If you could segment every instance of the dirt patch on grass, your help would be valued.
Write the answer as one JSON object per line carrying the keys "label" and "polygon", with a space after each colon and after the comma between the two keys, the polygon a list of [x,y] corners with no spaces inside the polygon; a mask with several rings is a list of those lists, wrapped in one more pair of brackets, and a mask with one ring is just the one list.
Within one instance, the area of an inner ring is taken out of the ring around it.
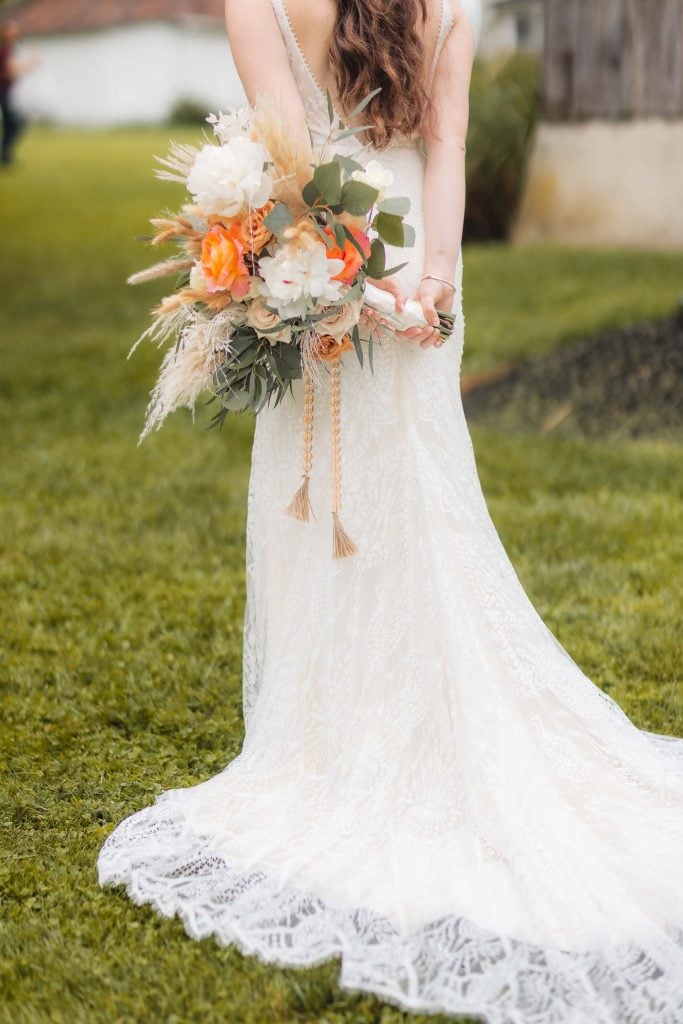
{"label": "dirt patch on grass", "polygon": [[468,419],[472,422],[512,431],[552,432],[590,436],[622,435],[632,437],[658,436],[683,438],[683,319],[682,315],[597,335],[511,369],[500,378],[463,387],[463,400]]}

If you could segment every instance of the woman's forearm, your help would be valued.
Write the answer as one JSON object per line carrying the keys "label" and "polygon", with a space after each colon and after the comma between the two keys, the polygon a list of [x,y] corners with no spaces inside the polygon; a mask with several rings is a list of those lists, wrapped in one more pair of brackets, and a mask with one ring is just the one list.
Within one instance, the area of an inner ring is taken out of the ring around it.
{"label": "woman's forearm", "polygon": [[425,244],[424,274],[431,274],[447,280],[454,278],[461,246],[465,207],[465,159],[464,144],[456,140],[436,143],[429,148],[425,171],[424,188],[424,210]]}
{"label": "woman's forearm", "polygon": [[469,118],[469,90],[474,50],[474,37],[471,26],[458,3],[454,2],[455,22],[443,48],[437,65],[432,96],[433,106],[433,119],[425,135],[427,151],[424,186],[425,260],[423,272],[451,282],[454,278],[461,246],[465,207],[465,147]]}

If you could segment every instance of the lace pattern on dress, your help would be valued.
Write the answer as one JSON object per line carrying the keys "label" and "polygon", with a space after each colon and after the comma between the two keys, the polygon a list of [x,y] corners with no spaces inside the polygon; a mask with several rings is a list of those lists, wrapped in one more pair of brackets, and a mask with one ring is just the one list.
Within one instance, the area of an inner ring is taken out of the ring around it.
{"label": "lace pattern on dress", "polygon": [[[346,526],[362,550],[339,565],[330,557],[329,390],[323,377],[315,399],[316,460],[310,489],[317,520],[303,525],[282,513],[299,478],[303,389],[297,380],[287,400],[257,416],[248,497],[243,703],[246,732],[242,751],[222,772],[194,786],[167,790],[113,829],[98,856],[99,884],[123,884],[133,901],[179,917],[192,938],[214,937],[266,961],[297,967],[340,957],[342,987],[368,991],[409,1010],[474,1015],[492,1024],[680,1024],[683,1020],[683,740],[639,731],[615,702],[588,679],[539,618],[506,554],[484,501],[458,387],[464,337],[461,287],[457,287],[455,332],[444,348],[423,350],[403,338],[376,345],[373,374],[351,355],[343,365],[341,407]],[[393,194],[409,196],[416,239],[410,262],[398,275],[405,292],[417,290],[424,253],[423,158],[416,148],[394,144],[375,155],[394,175]],[[326,105],[295,47],[280,0],[273,0],[312,131],[328,133]],[[391,265],[404,261],[403,250],[389,250]]]}

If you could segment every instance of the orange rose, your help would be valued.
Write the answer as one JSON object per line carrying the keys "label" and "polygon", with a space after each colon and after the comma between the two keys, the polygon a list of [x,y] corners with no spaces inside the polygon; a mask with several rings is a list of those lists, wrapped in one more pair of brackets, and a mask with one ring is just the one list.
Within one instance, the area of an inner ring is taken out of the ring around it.
{"label": "orange rose", "polygon": [[323,361],[327,361],[335,358],[345,351],[352,347],[352,341],[349,335],[345,335],[342,339],[338,340],[329,335],[318,335],[314,354],[316,358]]}
{"label": "orange rose", "polygon": [[248,292],[250,284],[249,273],[243,258],[243,246],[238,229],[234,226],[227,228],[219,224],[215,224],[203,239],[200,264],[205,278],[207,291],[211,293],[228,289],[237,298],[242,298]]}
{"label": "orange rose", "polygon": [[245,247],[254,254],[258,254],[273,237],[273,233],[264,225],[264,219],[274,207],[273,201],[268,201],[265,205],[245,215],[240,222],[240,231]]}
{"label": "orange rose", "polygon": [[[333,279],[349,283],[353,282],[364,260],[352,242],[347,238],[343,249],[335,245],[327,250],[327,259],[341,259],[345,265],[343,270],[338,273]],[[351,233],[365,254],[366,259],[370,254],[370,239],[359,229],[349,228]],[[334,235],[330,227],[326,226],[324,230],[328,237],[334,241]]]}

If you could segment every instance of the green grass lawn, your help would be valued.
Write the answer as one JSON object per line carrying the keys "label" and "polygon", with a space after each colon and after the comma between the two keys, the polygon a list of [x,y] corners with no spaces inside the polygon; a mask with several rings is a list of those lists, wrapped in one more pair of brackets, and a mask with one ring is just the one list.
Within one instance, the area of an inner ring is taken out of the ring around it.
{"label": "green grass lawn", "polygon": [[[26,138],[18,167],[0,177],[2,402],[0,408],[3,449],[0,573],[2,627],[0,756],[3,760],[0,958],[0,1024],[228,1024],[340,1024],[440,1021],[403,1013],[373,997],[340,992],[335,961],[304,971],[273,968],[209,940],[191,942],[178,920],[164,920],[115,891],[97,888],[96,854],[113,824],[167,788],[200,782],[222,769],[241,747],[241,630],[244,595],[243,550],[251,423],[243,417],[205,435],[208,412],[178,414],[138,449],[136,442],[160,354],[150,345],[125,359],[160,289],[126,287],[125,276],[149,261],[149,251],[133,240],[151,214],[179,200],[179,192],[151,177],[152,154],[165,152],[167,131],[67,134],[42,130]],[[665,442],[618,445],[476,432],[474,436],[482,482],[501,536],[537,609],[576,660],[642,727],[683,735],[683,704],[677,658],[682,542],[673,525],[681,507],[680,449]],[[683,260],[662,255],[507,249],[496,246],[466,252],[467,369],[483,369],[542,351],[586,331],[671,310],[683,281]]]}

